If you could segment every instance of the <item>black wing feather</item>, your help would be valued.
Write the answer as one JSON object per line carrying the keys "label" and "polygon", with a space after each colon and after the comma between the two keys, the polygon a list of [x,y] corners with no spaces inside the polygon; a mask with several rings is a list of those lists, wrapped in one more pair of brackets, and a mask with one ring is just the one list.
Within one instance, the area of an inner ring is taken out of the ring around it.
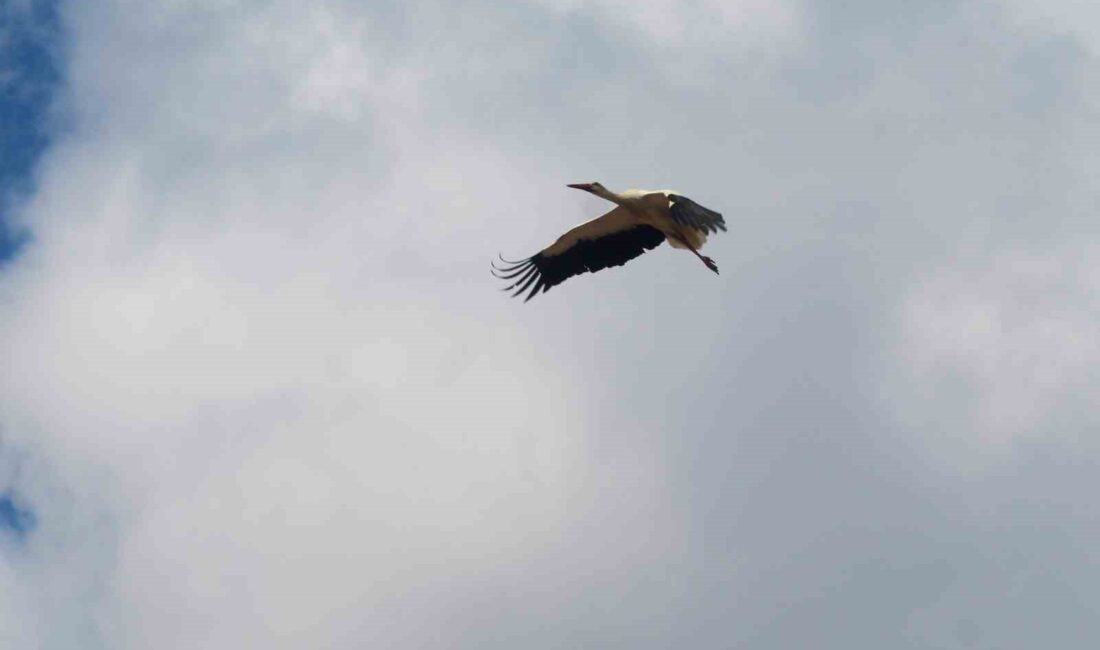
{"label": "black wing feather", "polygon": [[504,267],[494,267],[494,275],[502,279],[510,279],[519,276],[518,280],[504,290],[514,290],[513,297],[530,290],[524,302],[528,301],[535,295],[561,283],[571,277],[588,272],[595,272],[609,267],[620,266],[661,244],[666,238],[661,231],[649,225],[641,224],[636,226],[592,239],[580,239],[570,248],[557,255],[546,255],[543,251],[530,258]]}
{"label": "black wing feather", "polygon": [[669,194],[671,218],[679,224],[694,228],[705,233],[709,232],[716,233],[720,230],[727,231],[723,216],[719,213],[702,206],[688,198],[674,194]]}

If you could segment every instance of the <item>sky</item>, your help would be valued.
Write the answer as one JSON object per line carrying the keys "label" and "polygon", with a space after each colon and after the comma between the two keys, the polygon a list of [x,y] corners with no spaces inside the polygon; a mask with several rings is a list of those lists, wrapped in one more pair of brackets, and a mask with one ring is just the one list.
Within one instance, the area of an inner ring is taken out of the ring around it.
{"label": "sky", "polygon": [[[1088,648],[1100,641],[1099,489],[1100,248],[1095,173],[1100,161],[1100,9],[1075,1],[719,0],[461,2],[12,0],[0,5],[0,357],[0,646],[20,649],[347,648]],[[526,304],[507,298],[487,270],[493,256],[526,257],[608,206],[564,184],[597,180],[612,189],[670,187],[724,214],[730,232],[709,239],[718,277],[685,252],[660,247],[624,267],[574,279]]]}
{"label": "sky", "polygon": [[50,2],[28,2],[24,0],[11,0],[0,7],[0,152],[0,237],[0,265],[11,258],[26,240],[27,234],[14,228],[8,215],[28,192],[33,163],[45,147],[52,128],[56,128],[50,109],[50,98],[59,81],[58,71],[60,53],[56,49],[60,43],[56,5]]}

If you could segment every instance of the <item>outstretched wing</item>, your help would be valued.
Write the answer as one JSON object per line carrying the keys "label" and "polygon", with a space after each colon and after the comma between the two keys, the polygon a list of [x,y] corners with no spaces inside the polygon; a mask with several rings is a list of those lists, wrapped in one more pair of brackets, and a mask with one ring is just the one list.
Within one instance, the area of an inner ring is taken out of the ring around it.
{"label": "outstretched wing", "polygon": [[705,233],[709,232],[716,233],[720,230],[726,232],[726,226],[722,215],[699,204],[686,197],[675,194],[667,194],[670,201],[670,216],[676,222],[682,225],[690,227]]}
{"label": "outstretched wing", "polygon": [[510,266],[494,267],[494,275],[503,279],[516,279],[506,290],[514,290],[513,297],[529,290],[525,303],[535,295],[561,283],[571,277],[587,272],[595,272],[609,267],[620,266],[657,246],[665,240],[664,234],[654,227],[637,222],[625,208],[617,207],[601,217],[575,227],[558,238],[555,242],[532,257],[516,262],[505,262]]}

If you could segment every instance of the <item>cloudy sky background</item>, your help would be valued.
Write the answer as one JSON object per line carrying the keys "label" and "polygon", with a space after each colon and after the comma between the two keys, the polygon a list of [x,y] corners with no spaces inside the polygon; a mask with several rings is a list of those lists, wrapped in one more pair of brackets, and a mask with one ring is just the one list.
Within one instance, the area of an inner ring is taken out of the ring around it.
{"label": "cloudy sky background", "polygon": [[[610,647],[1085,648],[1099,641],[1100,411],[1100,234],[1095,176],[1100,162],[1100,10],[1080,1],[656,0],[643,9],[623,0],[414,2],[102,0],[94,3],[9,0],[0,11],[2,242],[0,321],[0,646],[15,648],[514,648]],[[724,213],[731,230],[707,246],[723,272],[716,278],[689,255],[661,248],[620,269],[574,280],[525,305],[501,295],[486,268],[491,255],[526,256],[606,206],[562,185],[594,179],[612,187],[672,187]]]}

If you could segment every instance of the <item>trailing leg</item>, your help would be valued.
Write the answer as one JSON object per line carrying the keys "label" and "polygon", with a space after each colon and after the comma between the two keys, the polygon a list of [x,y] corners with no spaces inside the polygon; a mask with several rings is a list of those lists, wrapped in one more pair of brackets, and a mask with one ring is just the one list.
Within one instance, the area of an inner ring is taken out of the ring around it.
{"label": "trailing leg", "polygon": [[717,265],[710,257],[701,255],[692,245],[683,238],[677,235],[672,235],[676,240],[681,243],[703,262],[708,268],[717,274],[719,273]]}

